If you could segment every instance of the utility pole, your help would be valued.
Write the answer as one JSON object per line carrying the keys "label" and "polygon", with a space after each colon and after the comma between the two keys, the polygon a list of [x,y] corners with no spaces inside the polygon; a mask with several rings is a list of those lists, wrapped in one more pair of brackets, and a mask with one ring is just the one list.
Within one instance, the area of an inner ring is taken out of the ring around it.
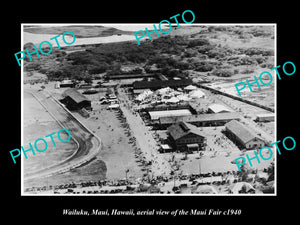
{"label": "utility pole", "polygon": [[127,178],[128,180],[127,175],[127,174],[129,171],[129,169],[126,169],[125,171],[126,181],[126,185],[128,182]]}
{"label": "utility pole", "polygon": [[201,177],[201,168],[200,157],[199,160],[199,174]]}

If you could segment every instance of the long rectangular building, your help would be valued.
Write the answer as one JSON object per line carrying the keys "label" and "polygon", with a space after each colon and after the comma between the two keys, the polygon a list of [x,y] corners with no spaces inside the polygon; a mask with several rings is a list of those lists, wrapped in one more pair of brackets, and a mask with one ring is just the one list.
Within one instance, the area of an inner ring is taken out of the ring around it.
{"label": "long rectangular building", "polygon": [[256,135],[253,131],[249,130],[246,126],[239,122],[235,120],[232,120],[225,125],[227,136],[241,148],[252,149],[257,149],[263,147],[265,144],[264,140]]}
{"label": "long rectangular building", "polygon": [[145,89],[155,90],[167,87],[174,88],[181,88],[192,84],[193,83],[191,79],[181,79],[179,80],[162,80],[144,81],[137,81],[133,83],[133,89],[135,90],[140,89],[144,90]]}
{"label": "long rectangular building", "polygon": [[175,118],[179,116],[183,116],[192,115],[192,113],[187,109],[181,109],[177,110],[172,110],[156,111],[152,111],[148,112],[151,120],[157,120],[161,118],[168,117],[173,117]]}
{"label": "long rectangular building", "polygon": [[232,120],[240,120],[240,116],[237,112],[233,112],[231,113],[224,113],[204,114],[195,115],[171,117],[160,117],[159,120],[159,126],[161,129],[165,129],[169,126],[176,123],[183,121],[184,122],[190,123],[194,125],[199,127],[202,126],[221,126]]}

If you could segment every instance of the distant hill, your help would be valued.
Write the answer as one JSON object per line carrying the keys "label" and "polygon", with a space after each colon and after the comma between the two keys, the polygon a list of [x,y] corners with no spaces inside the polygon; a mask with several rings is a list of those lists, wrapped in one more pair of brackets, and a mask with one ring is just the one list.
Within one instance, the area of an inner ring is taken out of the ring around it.
{"label": "distant hill", "polygon": [[121,35],[123,34],[130,35],[134,33],[133,31],[123,31],[112,27],[100,26],[79,26],[75,25],[73,26],[51,26],[47,27],[43,26],[24,26],[24,31],[27,32],[35,34],[61,34],[67,31],[72,31],[78,39],[79,38],[99,37],[103,37],[115,35]]}

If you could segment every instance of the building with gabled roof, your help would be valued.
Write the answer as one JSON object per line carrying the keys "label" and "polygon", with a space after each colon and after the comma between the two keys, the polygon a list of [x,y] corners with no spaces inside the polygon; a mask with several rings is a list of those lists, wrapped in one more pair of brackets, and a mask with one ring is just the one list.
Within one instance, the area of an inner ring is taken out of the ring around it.
{"label": "building with gabled roof", "polygon": [[214,113],[222,113],[231,112],[233,111],[229,109],[223,105],[219,104],[212,104],[208,107],[208,111]]}
{"label": "building with gabled roof", "polygon": [[137,81],[133,82],[133,89],[135,90],[140,89],[144,90],[145,89],[156,90],[162,88],[169,87],[174,89],[175,88],[182,88],[186,86],[190,85],[193,83],[191,79],[182,79],[178,80],[161,80],[143,81]]}
{"label": "building with gabled roof", "polygon": [[227,136],[234,142],[236,143],[238,147],[242,148],[251,149],[257,149],[262,147],[265,146],[265,142],[262,138],[258,137],[255,133],[249,130],[246,126],[239,122],[235,120],[231,120],[230,122],[226,123],[225,128]]}
{"label": "building with gabled roof", "polygon": [[202,134],[200,130],[195,126],[191,124],[187,123],[181,121],[181,122],[172,125],[172,126],[168,127],[169,139],[173,148],[177,150],[178,151],[185,151],[190,152],[196,150],[203,150],[206,145],[206,139]]}
{"label": "building with gabled roof", "polygon": [[240,120],[240,116],[239,114],[235,112],[230,112],[232,113],[224,113],[204,114],[191,115],[183,116],[175,116],[177,117],[172,116],[164,117],[160,117],[156,125],[161,129],[165,129],[169,126],[173,124],[177,123],[181,121],[189,123],[194,125],[198,127],[209,126],[222,126],[226,124],[228,122],[232,120]]}
{"label": "building with gabled roof", "polygon": [[63,92],[63,97],[65,97],[61,100],[62,104],[63,102],[69,110],[78,110],[83,108],[90,109],[91,109],[91,101],[85,96],[79,92],[75,89],[68,89]]}

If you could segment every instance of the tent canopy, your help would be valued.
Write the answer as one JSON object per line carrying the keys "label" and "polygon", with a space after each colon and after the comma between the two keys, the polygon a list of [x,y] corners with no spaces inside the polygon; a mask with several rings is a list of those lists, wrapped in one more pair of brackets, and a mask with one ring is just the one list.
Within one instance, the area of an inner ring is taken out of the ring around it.
{"label": "tent canopy", "polygon": [[193,91],[188,95],[192,98],[200,98],[205,96],[205,93],[199,89]]}
{"label": "tent canopy", "polygon": [[154,93],[152,91],[148,89],[149,90],[146,90],[137,96],[136,99],[138,101],[142,101],[146,99],[148,97]]}
{"label": "tent canopy", "polygon": [[185,87],[184,90],[190,91],[198,89],[196,88],[198,87],[191,85],[189,85]]}

